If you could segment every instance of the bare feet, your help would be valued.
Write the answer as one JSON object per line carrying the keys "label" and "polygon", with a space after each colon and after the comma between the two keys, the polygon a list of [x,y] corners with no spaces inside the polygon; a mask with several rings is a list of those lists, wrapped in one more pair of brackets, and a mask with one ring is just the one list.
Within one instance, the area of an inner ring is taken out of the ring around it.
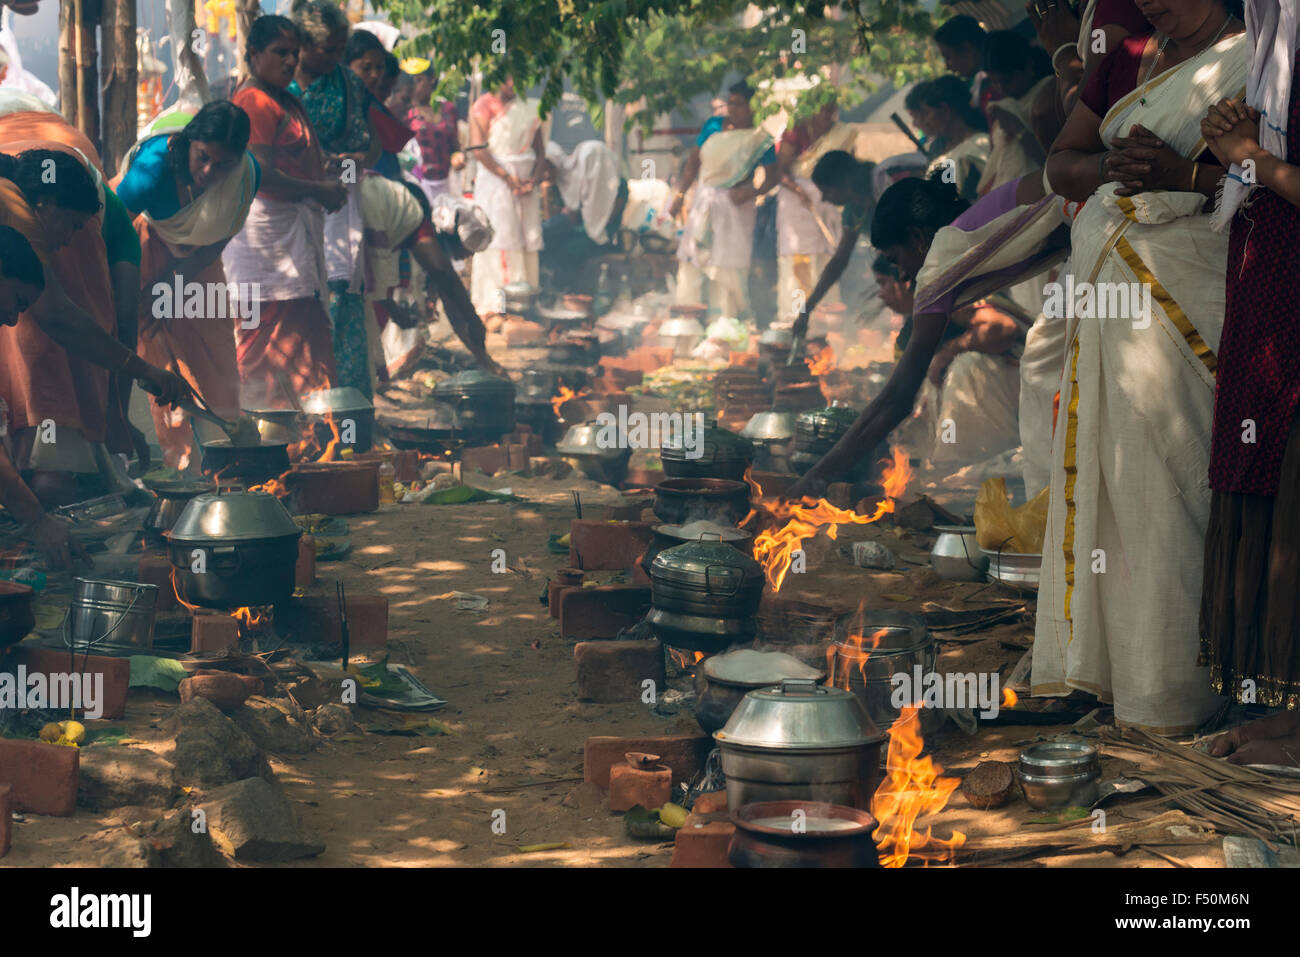
{"label": "bare feet", "polygon": [[[1223,733],[1211,741],[1207,750],[1212,757],[1223,757],[1236,764],[1267,763],[1300,765],[1300,711],[1284,711],[1250,722]],[[1266,753],[1279,760],[1263,759]]]}

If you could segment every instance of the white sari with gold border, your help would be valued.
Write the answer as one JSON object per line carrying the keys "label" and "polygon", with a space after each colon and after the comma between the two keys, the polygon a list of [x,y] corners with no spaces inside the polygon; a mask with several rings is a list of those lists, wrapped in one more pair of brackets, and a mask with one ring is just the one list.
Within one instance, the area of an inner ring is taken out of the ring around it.
{"label": "white sari with gold border", "polygon": [[[1223,321],[1227,236],[1212,232],[1203,194],[1160,190],[1120,198],[1112,182],[1100,188],[1079,212],[1071,231],[1075,283],[1144,284],[1150,291],[1150,322],[1144,328],[1129,318],[1082,318],[1070,320],[1050,481],[1050,508],[1043,557],[1031,685],[1033,694],[1063,694],[1078,688],[1114,703],[1116,721],[1161,733],[1193,731],[1213,713],[1220,700],[1210,689],[1208,670],[1196,666],[1203,549],[1210,507],[1208,468],[1215,381],[1215,356]],[[1099,133],[1107,145],[1141,123],[1186,158],[1205,149],[1198,125],[1210,104],[1241,93],[1246,75],[1245,38],[1238,34],[1166,72],[1119,101],[1103,119]]]}

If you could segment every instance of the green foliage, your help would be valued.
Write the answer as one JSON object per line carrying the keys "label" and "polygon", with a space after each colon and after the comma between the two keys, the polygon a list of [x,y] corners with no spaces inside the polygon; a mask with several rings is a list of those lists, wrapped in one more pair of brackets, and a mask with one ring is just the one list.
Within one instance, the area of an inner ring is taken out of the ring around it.
{"label": "green foliage", "polygon": [[[929,13],[913,0],[775,0],[757,25],[742,27],[743,0],[375,0],[393,22],[427,25],[422,33],[398,46],[398,56],[426,56],[442,76],[439,92],[445,94],[475,69],[482,69],[487,87],[512,74],[519,89],[542,86],[541,109],[546,115],[560,99],[566,82],[596,110],[605,97],[627,104],[645,101],[635,120],[649,127],[655,116],[681,106],[700,93],[717,93],[727,75],[741,75],[757,89],[768,81],[800,74],[816,78],[837,64],[843,67],[835,85],[840,104],[851,105],[873,92],[878,78],[897,84],[936,74],[940,63],[928,39],[933,26]],[[832,93],[828,84],[799,97],[796,119],[814,113]],[[755,105],[761,116],[777,107],[759,98]]]}

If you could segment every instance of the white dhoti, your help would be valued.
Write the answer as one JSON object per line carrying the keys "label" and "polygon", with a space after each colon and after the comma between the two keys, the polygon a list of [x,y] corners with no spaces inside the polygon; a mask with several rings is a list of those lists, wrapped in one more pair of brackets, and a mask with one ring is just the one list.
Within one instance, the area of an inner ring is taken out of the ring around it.
{"label": "white dhoti", "polygon": [[1020,376],[1019,368],[1005,357],[966,351],[957,356],[948,367],[941,387],[934,387],[927,379],[925,397],[933,444],[928,458],[932,464],[956,470],[1017,447],[1020,441],[1018,420]]}

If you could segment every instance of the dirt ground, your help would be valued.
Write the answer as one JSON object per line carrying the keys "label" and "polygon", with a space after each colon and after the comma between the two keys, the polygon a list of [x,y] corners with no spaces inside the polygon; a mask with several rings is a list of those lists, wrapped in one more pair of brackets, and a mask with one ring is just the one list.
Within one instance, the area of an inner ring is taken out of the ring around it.
{"label": "dirt ground", "polygon": [[[596,704],[577,701],[572,649],[540,600],[549,572],[568,563],[546,549],[548,534],[565,532],[573,514],[569,490],[580,488],[585,508],[620,501],[620,492],[587,481],[473,477],[484,488],[512,487],[527,503],[446,506],[388,505],[373,514],[349,517],[353,550],[344,562],[320,564],[313,594],[332,593],[334,580],[343,580],[352,595],[376,591],[390,600],[389,649],[393,663],[407,663],[425,684],[450,704],[435,716],[454,733],[431,738],[345,734],[302,756],[272,756],[271,764],[308,824],[328,845],[323,855],[287,866],[582,866],[663,867],[670,861],[671,844],[635,840],[582,782],[584,741],[588,736],[693,733],[699,731],[688,708],[666,717],[641,704]],[[13,849],[0,866],[94,866],[103,834],[162,812],[127,808],[99,815],[80,809],[71,818],[29,816],[16,829]],[[887,605],[881,594],[907,595],[896,607],[916,608],[931,574],[919,565],[897,573],[871,573],[853,566],[836,544],[820,539],[809,551],[812,566],[791,597],[851,607],[861,598]],[[937,761],[960,773],[986,758],[1012,760],[1023,745],[1063,727],[984,727],[972,738],[952,729],[935,740]],[[1028,645],[1030,626],[1017,623],[945,647],[944,665],[1010,670]],[[957,828],[970,836],[1011,833],[1040,815],[1019,801],[1001,810],[977,812],[958,794],[932,824],[940,837]],[[179,701],[172,695],[131,693],[124,725],[141,746],[164,750],[162,722]],[[1137,849],[1122,856],[1108,853],[1037,858],[1027,866],[1175,867],[1157,854]],[[1212,852],[1185,847],[1166,850],[1189,865],[1223,866],[1217,842]],[[904,554],[921,554],[889,527],[854,528],[852,537],[882,537]],[[472,592],[490,601],[482,611],[457,610],[452,591]],[[951,606],[982,586],[962,585],[943,594]],[[493,574],[492,549],[505,549],[511,570]],[[566,848],[523,854],[523,846],[560,842]],[[493,833],[493,815],[505,811],[506,833]],[[364,708],[357,711],[362,725],[371,720]]]}

